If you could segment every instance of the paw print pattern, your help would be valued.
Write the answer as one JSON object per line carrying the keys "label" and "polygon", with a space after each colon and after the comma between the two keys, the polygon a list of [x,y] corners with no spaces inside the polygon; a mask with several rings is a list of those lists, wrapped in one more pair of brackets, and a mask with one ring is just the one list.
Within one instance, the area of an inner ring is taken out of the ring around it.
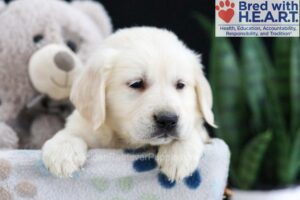
{"label": "paw print pattern", "polygon": [[37,194],[37,190],[36,186],[31,183],[32,182],[26,181],[22,181],[18,183],[15,187],[15,189],[17,193],[20,197],[27,198],[32,198]]}
{"label": "paw print pattern", "polygon": [[[118,178],[115,182],[111,181],[109,178],[109,177],[100,176],[92,179],[92,183],[96,189],[100,192],[104,192],[110,189],[113,184],[115,184],[120,191],[126,193],[131,191],[134,187],[134,182],[133,177],[127,176]],[[114,199],[119,199],[119,197],[117,197]]]}
{"label": "paw print pattern", "polygon": [[161,186],[162,186],[168,189],[172,188],[176,185],[176,181],[170,181],[166,175],[162,173],[159,173],[158,176],[158,180]]}
{"label": "paw print pattern", "polygon": [[[37,188],[32,182],[25,180],[21,180],[23,181],[18,181],[14,188],[15,191],[9,190],[7,188],[0,186],[0,199],[3,200],[11,200],[14,193],[15,192],[19,197],[30,198],[35,198],[37,193]],[[1,159],[0,157],[0,181],[6,181],[6,180],[11,178],[11,173],[13,169],[10,161],[6,159]]]}
{"label": "paw print pattern", "polygon": [[96,177],[92,179],[92,182],[94,186],[98,189],[98,191],[102,192],[106,191],[109,187],[110,183],[108,179],[104,177]]}
{"label": "paw print pattern", "polygon": [[11,195],[7,190],[2,187],[0,187],[0,194],[1,200],[12,200],[12,196]]}
{"label": "paw print pattern", "polygon": [[138,159],[133,162],[133,168],[138,172],[143,172],[152,170],[156,168],[157,166],[157,164],[154,158],[148,157],[149,158],[145,157],[147,158],[142,158]]}
{"label": "paw print pattern", "polygon": [[46,176],[50,176],[50,172],[48,170],[45,166],[42,160],[37,160],[35,164],[36,167],[39,174],[39,175]]}
{"label": "paw print pattern", "polygon": [[233,17],[234,15],[234,10],[235,4],[229,0],[224,1],[220,1],[218,5],[215,6],[217,7],[215,7],[218,12],[218,16],[224,21],[227,23],[229,23]]}
{"label": "paw print pattern", "polygon": [[12,168],[10,163],[9,161],[4,159],[0,159],[0,180],[4,180],[8,178],[10,174],[11,170],[11,168]]}
{"label": "paw print pattern", "polygon": [[[135,171],[140,172],[150,171],[155,169],[156,167],[157,169],[157,164],[153,155],[153,157],[149,156],[151,157],[145,157],[137,159],[133,162],[133,167]],[[199,170],[197,170],[190,176],[185,178],[184,181],[185,185],[190,189],[196,189],[200,186],[201,182],[201,176]],[[160,172],[158,175],[158,181],[161,186],[167,189],[170,189],[176,186],[176,181],[170,181],[166,175]],[[128,153],[128,151],[124,151],[127,153]],[[134,151],[135,153],[136,155],[136,151]]]}

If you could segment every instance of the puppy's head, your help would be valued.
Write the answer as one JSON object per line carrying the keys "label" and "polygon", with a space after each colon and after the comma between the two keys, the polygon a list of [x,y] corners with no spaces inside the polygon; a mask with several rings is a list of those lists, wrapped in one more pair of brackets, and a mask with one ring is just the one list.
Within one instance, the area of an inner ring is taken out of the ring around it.
{"label": "puppy's head", "polygon": [[103,46],[91,59],[87,68],[85,68],[72,89],[71,99],[82,116],[91,122],[95,129],[99,128],[103,123],[107,124],[127,142],[135,144],[151,144],[156,145],[169,143],[173,140],[185,139],[197,126],[202,125],[204,118],[209,124],[214,125],[212,109],[212,95],[210,87],[202,72],[202,67],[196,54],[187,48],[175,35],[168,31],[154,28],[128,28],[119,31],[106,40]]}

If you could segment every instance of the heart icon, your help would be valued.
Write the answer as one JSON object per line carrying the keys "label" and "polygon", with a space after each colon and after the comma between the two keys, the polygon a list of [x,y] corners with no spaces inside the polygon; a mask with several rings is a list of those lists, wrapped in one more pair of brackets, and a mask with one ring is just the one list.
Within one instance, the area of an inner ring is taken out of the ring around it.
{"label": "heart icon", "polygon": [[226,10],[227,11],[223,10],[219,11],[218,13],[219,17],[225,21],[227,23],[229,23],[234,15],[234,10],[230,8]]}

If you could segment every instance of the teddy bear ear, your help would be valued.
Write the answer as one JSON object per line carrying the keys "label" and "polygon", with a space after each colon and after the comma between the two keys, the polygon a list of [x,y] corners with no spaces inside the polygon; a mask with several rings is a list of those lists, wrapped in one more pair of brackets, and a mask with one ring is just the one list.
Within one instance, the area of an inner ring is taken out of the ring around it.
{"label": "teddy bear ear", "polygon": [[98,27],[105,37],[111,34],[112,32],[112,28],[111,19],[108,14],[104,7],[99,3],[90,0],[81,1],[77,0],[72,2],[72,5],[86,14],[95,22]]}
{"label": "teddy bear ear", "polygon": [[0,0],[0,13],[5,9],[6,5],[6,3],[2,0]]}

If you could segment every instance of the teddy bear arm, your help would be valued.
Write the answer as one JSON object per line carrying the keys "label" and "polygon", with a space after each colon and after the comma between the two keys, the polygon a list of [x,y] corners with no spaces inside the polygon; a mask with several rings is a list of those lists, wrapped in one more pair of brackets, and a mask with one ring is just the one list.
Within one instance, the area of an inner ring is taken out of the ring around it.
{"label": "teddy bear arm", "polygon": [[15,131],[8,125],[4,122],[0,122],[0,149],[4,149],[2,148],[9,149],[13,149],[18,148],[18,145],[19,139]]}
{"label": "teddy bear arm", "polygon": [[32,122],[30,130],[30,137],[28,141],[25,145],[25,148],[36,149],[40,149],[47,140],[51,138],[54,134],[63,128],[64,124],[64,120],[60,117],[56,115],[45,114],[39,116]]}

